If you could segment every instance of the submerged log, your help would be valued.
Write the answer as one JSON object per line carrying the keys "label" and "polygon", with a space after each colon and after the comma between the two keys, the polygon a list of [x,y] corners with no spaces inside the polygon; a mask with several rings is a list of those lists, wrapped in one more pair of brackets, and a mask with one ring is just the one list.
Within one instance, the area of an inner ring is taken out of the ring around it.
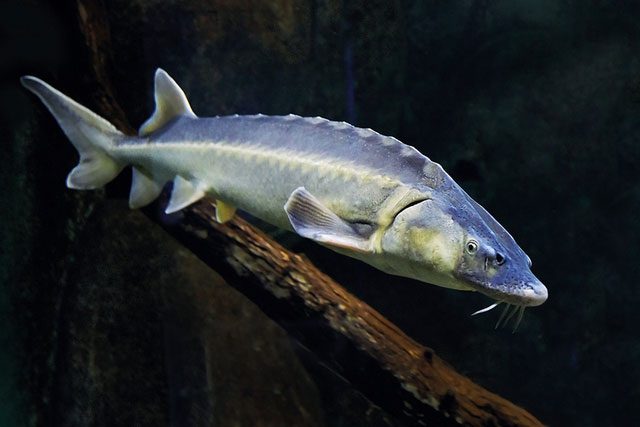
{"label": "submerged log", "polygon": [[512,426],[538,426],[542,424],[527,411],[476,384],[456,371],[429,348],[418,344],[378,312],[351,294],[303,257],[291,252],[239,217],[223,225],[215,222],[215,208],[213,202],[206,200],[186,210],[179,224],[168,228],[180,241],[224,277],[226,281],[251,299],[265,312],[335,372],[344,377],[385,410],[416,425],[450,424]]}

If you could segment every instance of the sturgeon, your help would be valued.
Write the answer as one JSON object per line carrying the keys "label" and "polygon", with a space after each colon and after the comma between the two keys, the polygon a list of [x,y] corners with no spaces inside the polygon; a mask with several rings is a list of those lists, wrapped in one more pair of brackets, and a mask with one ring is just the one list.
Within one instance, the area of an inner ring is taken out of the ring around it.
{"label": "sturgeon", "polygon": [[485,311],[505,302],[502,319],[515,314],[519,324],[525,307],[541,305],[547,298],[547,288],[531,273],[531,261],[506,230],[481,206],[472,199],[440,166],[412,147],[374,131],[318,117],[241,115],[200,118],[194,114],[183,91],[167,73],[159,68],[155,74],[155,112],[140,128],[137,136],[126,136],[106,120],[71,99],[41,80],[32,76],[23,76],[20,81],[46,105],[79,153],[79,164],[69,173],[66,183],[70,189],[94,189],[104,186],[130,164],[133,172],[129,204],[133,209],[145,206],[157,198],[166,182],[173,180],[173,189],[166,211],[173,214],[207,195],[216,199],[216,220],[227,222],[239,208],[267,222],[313,240],[338,252],[366,262],[385,272],[457,290],[478,291],[497,301]]}

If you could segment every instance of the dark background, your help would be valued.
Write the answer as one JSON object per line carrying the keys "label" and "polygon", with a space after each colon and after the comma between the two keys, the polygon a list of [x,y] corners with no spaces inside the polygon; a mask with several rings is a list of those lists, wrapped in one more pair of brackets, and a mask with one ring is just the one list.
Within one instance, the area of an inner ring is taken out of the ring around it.
{"label": "dark background", "polygon": [[[384,275],[365,265],[286,235],[283,239],[415,338],[483,386],[527,408],[544,422],[553,425],[632,425],[640,422],[636,407],[640,399],[640,339],[638,335],[638,269],[640,180],[636,169],[640,155],[640,3],[631,1],[319,1],[207,1],[106,0],[98,3],[105,15],[111,44],[108,66],[116,98],[135,127],[151,113],[153,69],[163,67],[181,84],[197,115],[293,113],[346,121],[399,138],[443,165],[453,178],[508,229],[533,260],[533,271],[549,289],[549,300],[541,307],[528,310],[518,332],[492,329],[498,313],[469,318],[469,314],[489,303],[483,296],[452,291]],[[77,157],[45,110],[17,84],[20,74],[35,74],[89,107],[96,108],[89,58],[78,25],[84,2],[35,0],[0,2],[2,167],[3,192],[0,215],[1,337],[5,351],[1,353],[0,418],[6,425],[106,424],[92,413],[112,414],[134,400],[144,414],[131,413],[121,423],[175,423],[168,354],[173,320],[182,315],[174,302],[177,273],[161,287],[142,270],[174,264],[176,249],[160,255],[163,237],[139,219],[111,218],[130,215],[117,201],[127,196],[127,173],[104,192],[72,193],[63,184]],[[309,402],[308,425],[356,425],[357,404],[336,404],[324,387],[299,369],[290,381],[304,381]],[[135,367],[141,378],[119,374],[140,359],[139,348],[151,368]],[[256,363],[243,349],[230,356],[241,368]],[[212,323],[236,329],[238,309]],[[278,336],[284,350],[273,350],[272,360],[280,360],[289,347],[285,336]],[[147,234],[158,234],[158,245],[129,239]],[[111,351],[121,356],[121,361],[103,361],[99,355]],[[264,413],[261,425],[278,425],[274,414]],[[121,397],[97,411],[111,391]],[[114,273],[120,261],[125,276]],[[209,331],[214,342],[220,331]]]}

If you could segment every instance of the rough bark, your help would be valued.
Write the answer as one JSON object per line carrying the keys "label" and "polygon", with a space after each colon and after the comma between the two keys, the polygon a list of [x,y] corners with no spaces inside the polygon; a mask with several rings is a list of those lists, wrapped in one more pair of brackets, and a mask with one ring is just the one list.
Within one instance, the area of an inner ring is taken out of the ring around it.
{"label": "rough bark", "polygon": [[429,348],[416,343],[382,315],[354,296],[318,269],[302,256],[292,253],[237,216],[224,226],[214,221],[214,202],[204,201],[186,211],[177,226],[169,227],[172,233],[210,266],[223,275],[228,282],[249,297],[308,349],[313,352],[334,371],[354,384],[382,408],[399,417],[411,420],[417,425],[429,425],[448,421],[474,426],[493,425],[508,426],[512,425],[531,426],[542,425],[537,419],[525,410],[483,388],[457,372]]}

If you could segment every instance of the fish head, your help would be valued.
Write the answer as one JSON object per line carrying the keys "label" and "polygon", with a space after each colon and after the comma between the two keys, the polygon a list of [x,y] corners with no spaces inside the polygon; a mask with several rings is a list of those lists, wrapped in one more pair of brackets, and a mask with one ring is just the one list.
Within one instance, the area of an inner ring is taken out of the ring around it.
{"label": "fish head", "polygon": [[531,271],[531,260],[510,235],[492,216],[458,187],[454,186],[440,195],[408,206],[397,214],[393,222],[383,235],[382,243],[383,251],[394,254],[397,260],[394,264],[398,274],[441,286],[457,289],[478,291],[497,301],[520,306],[538,306],[547,299],[547,289]]}
{"label": "fish head", "polygon": [[494,235],[492,228],[487,228],[485,223],[481,221],[475,226],[466,226],[464,232],[463,247],[453,274],[456,279],[467,284],[474,289],[490,297],[495,300],[518,306],[538,306],[545,302],[548,296],[547,288],[535,277],[531,270],[531,260],[517,244],[509,234],[507,239]]}

